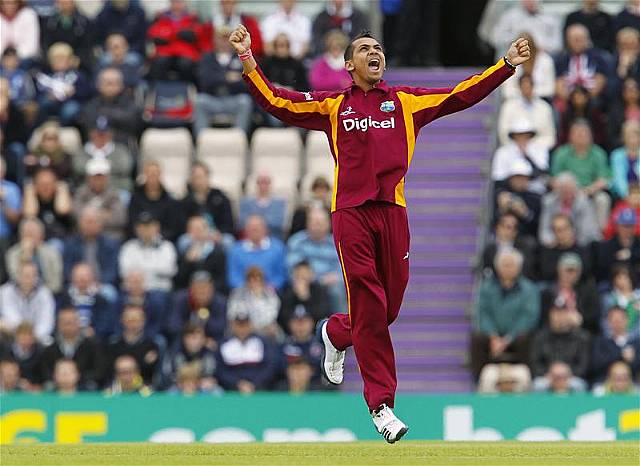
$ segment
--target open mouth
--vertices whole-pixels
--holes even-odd
[[[377,72],[380,70],[381,62],[379,58],[373,58],[368,61],[368,67],[369,71],[373,72]]]

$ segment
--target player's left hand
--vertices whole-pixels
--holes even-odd
[[[523,38],[520,38],[513,42],[507,52],[507,60],[512,64],[516,66],[521,64],[529,60],[531,54],[529,45],[527,40]]]

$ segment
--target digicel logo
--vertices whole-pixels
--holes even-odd
[[[357,118],[353,119],[343,119],[342,122],[344,127],[347,132],[354,130],[354,129],[366,132],[370,127],[388,129],[388,128],[395,129],[395,117],[388,119],[380,121],[374,120],[370,117],[362,119]]]

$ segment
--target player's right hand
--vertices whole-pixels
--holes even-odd
[[[236,28],[231,34],[229,38],[229,42],[238,54],[244,53],[251,48],[251,40],[250,35],[248,31],[244,25],[240,24]]]

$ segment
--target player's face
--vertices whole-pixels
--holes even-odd
[[[385,57],[382,46],[374,39],[370,38],[363,38],[356,40],[353,44],[353,54],[352,59],[346,62],[346,66],[347,70],[354,74],[354,80],[356,76],[370,84],[374,84],[381,80],[385,67]]]

